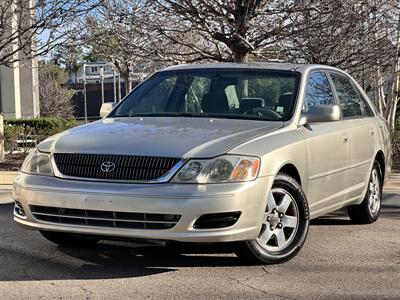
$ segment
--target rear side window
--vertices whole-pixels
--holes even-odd
[[[348,78],[344,76],[334,73],[330,73],[331,77],[335,87],[339,100],[342,112],[344,118],[348,118],[361,117],[366,115],[362,112],[367,110],[365,107],[366,103],[362,102],[357,91],[354,88],[352,84]]]
[[[309,107],[327,105],[334,105],[334,99],[332,91],[327,77],[324,72],[315,72],[310,75],[307,85],[306,92],[305,106],[303,110],[307,110]]]
[[[374,116],[374,115],[370,106],[367,101],[358,89],[357,90],[358,94],[360,99],[361,99],[362,112],[365,117],[370,117]]]

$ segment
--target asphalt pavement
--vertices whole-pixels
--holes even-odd
[[[246,266],[231,252],[228,245],[194,245],[176,244],[168,248],[142,246],[131,243],[102,243],[91,249],[77,249],[58,247],[45,240],[38,232],[28,231],[18,227],[12,220],[12,204],[0,205],[0,299],[188,299],[252,298],[275,299],[400,299],[400,194],[385,194],[381,217],[377,222],[371,225],[351,225],[345,213],[341,211],[313,221],[304,247],[296,258],[284,264],[267,266]]]

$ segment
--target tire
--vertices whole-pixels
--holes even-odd
[[[374,222],[378,219],[381,207],[382,193],[383,182],[382,177],[382,172],[379,163],[375,160],[371,171],[366,194],[362,203],[358,205],[352,205],[347,208],[349,216],[353,224],[370,224]]]
[[[276,264],[285,262],[296,256],[302,247],[306,239],[309,226],[309,211],[307,199],[299,183],[291,177],[280,172],[276,177],[268,197],[263,223],[258,237],[254,240],[238,242],[234,247],[234,251],[237,256],[246,262],[252,264]]]
[[[61,246],[72,247],[87,247],[94,246],[98,241],[99,243],[99,239],[84,236],[76,234],[72,234],[61,232],[44,231],[40,231],[43,237],[44,237],[48,240],[53,243]]]

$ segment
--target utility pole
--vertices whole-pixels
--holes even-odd
[[[117,98],[116,83],[116,79],[115,70],[113,67],[113,86],[114,100],[115,104],[117,102]]]
[[[84,63],[83,68],[84,73],[83,76],[83,81],[84,87],[83,85],[84,101],[84,111],[85,123],[88,123],[87,108],[87,98],[86,81],[86,66]]]
[[[101,89],[101,94],[102,104],[104,104],[104,68],[102,67],[100,67],[100,73]]]

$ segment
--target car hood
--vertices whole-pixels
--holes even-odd
[[[255,137],[272,131],[282,127],[284,122],[274,122],[232,119],[197,118],[173,117],[135,117],[131,118],[106,118],[93,123],[73,128],[46,140],[39,145],[39,150],[47,152],[82,153],[97,154],[110,154],[188,158],[193,157],[212,157],[226,153],[238,145]]]

